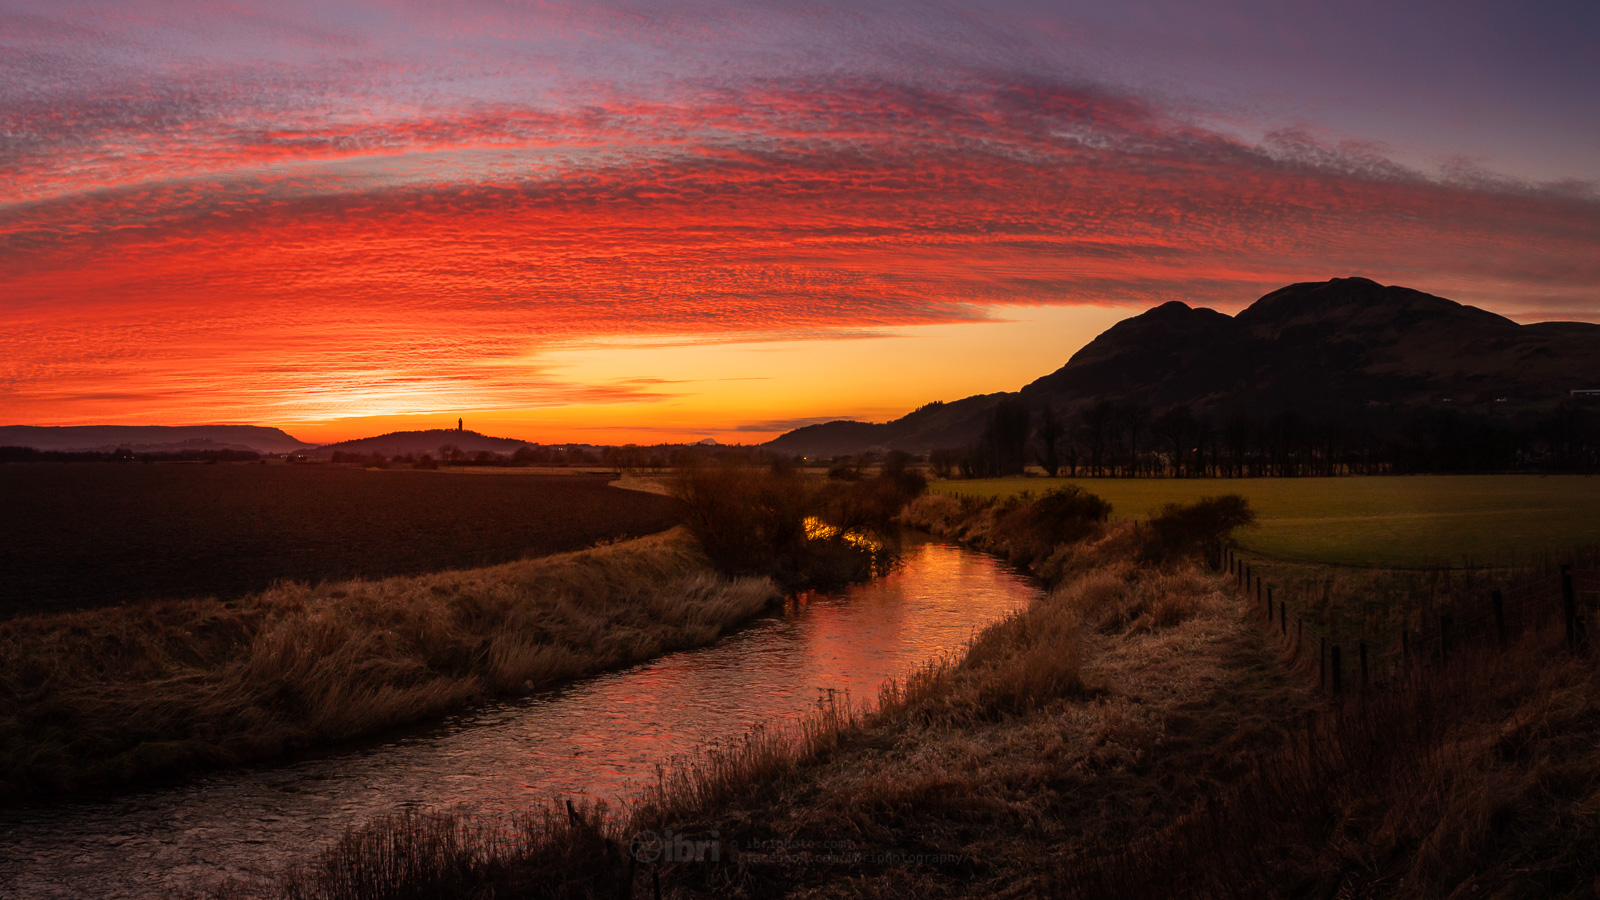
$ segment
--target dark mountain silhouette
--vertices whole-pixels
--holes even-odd
[[[787,433],[769,442],[768,447],[777,451],[821,458],[855,454],[871,449],[904,449],[918,454],[939,448],[970,444],[983,428],[989,412],[1000,400],[1015,394],[999,393],[973,396],[956,401],[930,403],[899,419],[880,424],[843,420],[806,426]]]
[[[26,447],[43,451],[113,451],[123,447],[141,453],[161,453],[218,450],[248,450],[268,454],[294,452],[314,446],[298,440],[277,428],[248,425],[209,425],[205,426],[0,426],[0,446]]]
[[[1070,416],[1102,400],[1147,407],[1156,413],[1182,404],[1197,414],[1262,416],[1289,410],[1315,420],[1447,406],[1468,415],[1508,417],[1552,409],[1577,389],[1600,388],[1600,325],[1568,321],[1521,325],[1496,314],[1408,288],[1382,285],[1364,278],[1340,278],[1325,282],[1294,284],[1265,295],[1235,317],[1173,301],[1118,323],[1072,356],[1062,368],[1010,394],[989,394],[924,408],[889,423],[834,422],[802,428],[775,439],[767,446],[785,452],[825,457],[880,448],[919,452],[974,443],[992,407],[1007,397],[1020,397],[1035,408],[1049,406]]]
[[[518,448],[529,445],[527,441],[487,436],[471,430],[434,429],[432,430],[397,432],[320,446],[309,453],[314,456],[330,456],[335,452],[362,454],[380,454],[387,456],[431,454],[439,457],[441,447],[450,446],[470,455],[485,451],[501,454],[514,453]]]

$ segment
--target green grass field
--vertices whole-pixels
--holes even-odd
[[[1346,565],[1412,568],[1438,564],[1461,565],[1504,564],[1574,547],[1600,543],[1600,478],[1574,476],[1493,475],[1487,476],[1413,476],[1223,480],[1023,478],[936,482],[931,490],[954,495],[1008,497],[1028,490],[1036,494],[1062,484],[1075,483],[1111,502],[1114,516],[1142,519],[1167,502],[1187,502],[1205,496],[1236,492],[1246,497],[1258,513],[1259,524],[1237,535],[1244,548],[1276,559]]]

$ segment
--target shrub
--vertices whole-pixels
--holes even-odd
[[[1201,552],[1216,553],[1234,529],[1254,524],[1257,518],[1244,497],[1234,494],[1205,498],[1188,505],[1169,503],[1145,524],[1141,554],[1145,560],[1164,561]]]
[[[1032,503],[1024,497],[1007,506],[996,523],[992,540],[1003,548],[1006,554],[1022,565],[1027,565],[1050,555],[1058,545],[1078,543],[1095,534],[1110,515],[1111,504],[1074,484],[1047,492]]]
[[[958,498],[943,494],[924,494],[906,506],[900,514],[901,521],[908,526],[921,529],[943,537],[953,537],[967,512]]]
[[[879,481],[892,485],[894,489],[908,501],[922,495],[927,487],[927,477],[920,471],[912,467],[913,457],[906,452],[896,450],[886,454],[879,476]]]
[[[774,471],[727,460],[719,463],[691,462],[680,469],[674,494],[684,502],[684,521],[718,569],[729,574],[773,576],[791,587],[832,585],[867,578],[888,555],[886,547],[894,535],[896,515],[911,497],[904,490],[923,486],[903,473],[897,477],[848,482],[812,479],[791,470]]]
[[[805,520],[815,505],[813,488],[797,475],[779,475],[761,471],[730,461],[711,463],[692,461],[679,470],[674,493],[684,504],[684,522],[717,568],[729,574],[780,574],[792,569],[795,561],[802,557],[807,538]]]

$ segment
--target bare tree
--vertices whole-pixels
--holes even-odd
[[[1089,463],[1091,472],[1097,477],[1103,475],[1107,448],[1116,414],[1116,408],[1109,400],[1102,400],[1083,412],[1083,424],[1089,451]]]
[[[1155,420],[1152,430],[1154,439],[1160,442],[1164,449],[1170,453],[1170,463],[1174,477],[1183,477],[1185,462],[1195,429],[1195,422],[1192,414],[1187,406],[1176,406],[1168,410]]]
[[[1020,474],[1026,466],[1030,415],[1027,407],[1021,400],[1007,399],[997,404],[991,412],[985,429],[979,443],[979,452],[986,460],[993,473],[1000,476]]]
[[[1134,402],[1123,406],[1121,417],[1122,430],[1129,437],[1129,465],[1126,474],[1136,477],[1139,471],[1139,439],[1148,424],[1150,416],[1149,406]]]
[[[1061,467],[1061,444],[1064,431],[1064,425],[1051,406],[1047,404],[1040,410],[1039,419],[1035,432],[1039,442],[1037,453],[1038,462],[1045,470],[1049,477],[1056,477]]]
[[[1241,414],[1235,414],[1228,418],[1224,426],[1224,439],[1229,451],[1229,473],[1231,477],[1244,477],[1251,427],[1248,418]]]
[[[1218,432],[1212,419],[1208,416],[1201,416],[1195,421],[1194,436],[1194,445],[1196,453],[1195,469],[1201,477],[1218,474]]]

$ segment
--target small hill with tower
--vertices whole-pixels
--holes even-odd
[[[477,432],[463,429],[458,423],[458,429],[438,429],[396,432],[324,445],[308,452],[311,457],[327,457],[337,452],[367,455],[378,454],[388,457],[427,454],[438,457],[442,447],[451,447],[470,455],[485,451],[500,454],[510,454],[522,447],[531,445],[528,441],[488,436]]]

